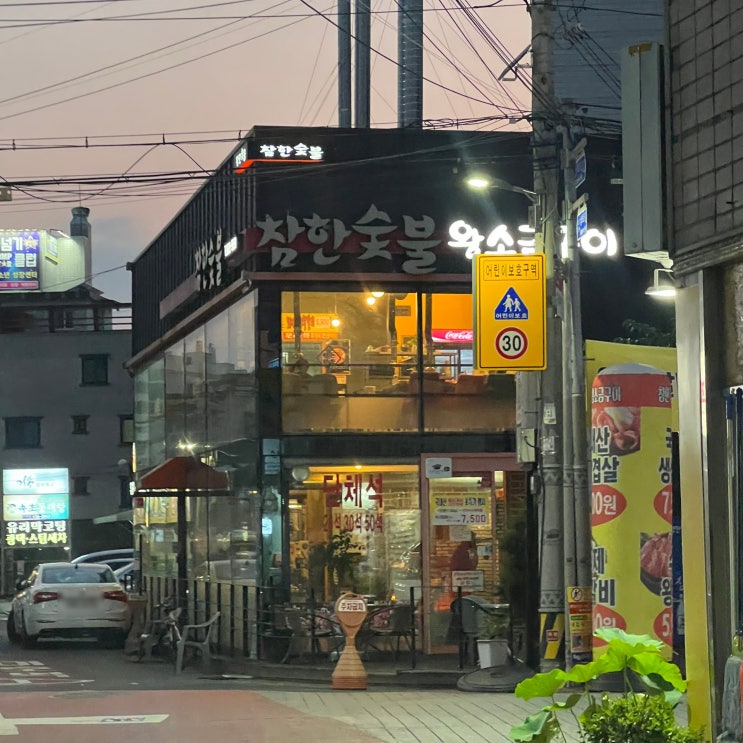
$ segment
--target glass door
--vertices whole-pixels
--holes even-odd
[[[425,477],[425,461],[422,470],[424,474],[424,534],[423,549],[424,583],[423,598],[425,635],[424,640],[426,652],[454,652],[459,639],[457,628],[452,622],[451,603],[460,595],[478,595],[488,604],[508,603],[511,584],[512,566],[505,548],[513,539],[513,530],[523,530],[523,508],[525,504],[525,478],[511,455],[504,457],[479,457],[464,455],[452,458],[452,477]]]

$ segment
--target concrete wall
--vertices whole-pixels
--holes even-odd
[[[81,332],[63,331],[58,333],[38,335],[22,334],[2,336],[3,352],[0,356],[1,417],[41,416],[41,447],[34,449],[5,449],[5,424],[0,421],[0,460],[3,468],[44,467],[68,467],[71,477],[88,475],[88,495],[70,496],[72,519],[89,519],[117,512],[119,504],[119,475],[117,461],[130,458],[130,447],[120,446],[120,415],[131,415],[133,411],[133,383],[122,364],[130,355],[131,335],[128,331]],[[107,354],[109,358],[109,384],[101,386],[81,386],[81,354]],[[88,415],[88,434],[72,434],[72,415]]]
[[[711,265],[743,256],[743,85],[740,69],[743,65],[743,5],[737,0],[674,0],[669,6],[669,22],[672,107],[670,141],[674,243],[676,252],[674,270],[677,276],[706,265]]]

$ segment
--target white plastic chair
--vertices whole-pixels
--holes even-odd
[[[208,621],[199,624],[183,625],[181,637],[178,643],[175,670],[176,673],[182,673],[182,668],[186,646],[194,648],[200,652],[202,662],[205,666],[211,658],[211,645],[213,641],[212,636],[217,625],[217,621],[220,616],[220,612],[216,612]]]

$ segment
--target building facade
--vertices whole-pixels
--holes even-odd
[[[695,724],[705,724],[714,735],[720,722],[724,670],[733,636],[741,630],[741,502],[741,426],[739,390],[743,377],[740,311],[743,271],[743,219],[739,210],[743,164],[743,132],[738,115],[743,97],[743,82],[738,74],[742,53],[738,39],[743,27],[743,9],[731,2],[678,0],[666,3],[669,24],[666,140],[668,168],[668,239],[679,289],[676,302],[680,396],[680,455],[685,577],[687,657],[690,711]]]
[[[131,545],[130,460],[133,437],[132,382],[124,368],[131,346],[130,306],[109,300],[82,279],[90,269],[89,228],[86,209],[74,215],[72,229],[87,228],[87,235],[70,237],[45,231],[4,232],[0,238],[7,247],[0,284],[0,333],[4,352],[0,361],[0,378],[4,390],[0,434],[3,503],[2,588],[6,594],[34,562],[64,559],[98,549]],[[95,523],[98,518],[111,523]]]
[[[536,589],[535,559],[534,513],[524,468],[516,461],[514,375],[477,371],[473,359],[471,259],[477,252],[533,252],[536,240],[524,195],[502,189],[479,195],[464,187],[465,175],[482,169],[524,189],[531,177],[528,136],[518,134],[256,127],[151,245],[133,263],[133,357],[128,365],[135,378],[136,469],[139,492],[135,509],[149,596],[175,590],[174,580],[188,581],[200,616],[218,603],[225,618],[221,630],[225,645],[255,649],[255,629],[242,621],[267,601],[326,604],[350,586],[374,603],[414,601],[420,608],[425,651],[451,650],[450,606],[459,589],[510,602],[516,622],[527,623],[530,587]],[[616,220],[608,219],[610,199],[597,198],[588,250],[616,253]],[[211,467],[213,490],[189,482],[188,461]],[[185,501],[178,519],[178,492]]]

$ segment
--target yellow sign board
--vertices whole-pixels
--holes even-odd
[[[516,255],[479,254],[475,258],[473,273],[475,363],[478,369],[524,371],[545,369],[547,364],[546,353],[546,292],[545,259],[544,254]]]

